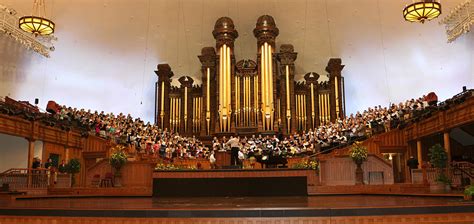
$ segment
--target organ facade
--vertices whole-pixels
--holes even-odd
[[[234,52],[234,42],[238,37],[238,33],[231,19],[227,17],[219,18],[216,22],[212,33],[216,41],[216,47],[204,47],[198,57],[201,63],[202,85],[195,85],[192,77],[182,76],[178,78],[180,86],[172,86],[171,82],[174,75],[171,68],[168,64],[159,64],[155,72],[159,78],[156,83],[155,122],[159,127],[186,135],[206,136],[239,134],[243,135],[256,134],[273,134],[277,133],[288,134],[298,131],[313,129],[323,124],[334,121],[345,116],[344,78],[340,75],[344,66],[339,58],[331,58],[326,68],[329,80],[324,82],[318,82],[320,75],[314,72],[307,73],[302,81],[295,81],[295,62],[297,55],[292,44],[281,44],[277,52],[276,40],[279,30],[273,18],[267,14],[259,17],[253,32],[257,40],[256,53],[256,60],[244,59],[237,61]]]

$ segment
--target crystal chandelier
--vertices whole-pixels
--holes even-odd
[[[405,7],[403,11],[403,15],[406,21],[413,22],[419,22],[424,23],[425,21],[429,21],[438,17],[441,13],[441,5],[438,1],[434,0],[419,0]]]
[[[19,20],[19,28],[26,32],[34,34],[36,36],[41,35],[41,36],[53,34],[54,33],[55,25],[50,19],[44,18],[45,14],[45,4],[44,0],[34,0],[33,9],[33,15],[21,17]]]

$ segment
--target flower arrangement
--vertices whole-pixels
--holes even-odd
[[[159,171],[162,170],[177,170],[180,168],[172,164],[168,163],[169,164],[161,163],[157,163],[155,167],[155,170]]]
[[[466,188],[464,192],[465,200],[472,200],[472,198],[474,194],[474,185],[470,185],[470,186]]]
[[[200,169],[196,166],[187,166],[185,167],[181,166],[177,166],[173,164],[169,163],[166,163],[160,162],[158,163],[157,163],[154,169],[156,170],[154,171],[163,171],[180,170],[195,170]]]
[[[313,160],[306,161],[294,164],[292,167],[292,168],[297,169],[307,169],[318,170],[319,166],[319,163],[317,161]]]
[[[112,148],[112,150],[113,152],[110,157],[109,160],[110,165],[116,169],[117,171],[117,173],[119,173],[122,166],[124,166],[127,161],[127,156],[124,150],[125,147],[121,145],[117,145]]]
[[[362,164],[362,162],[366,161],[368,157],[368,149],[360,141],[356,141],[352,146],[349,152],[349,154],[353,161],[357,164]]]

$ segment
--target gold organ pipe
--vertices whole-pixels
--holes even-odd
[[[207,101],[206,108],[206,112],[209,113],[210,113],[210,68],[207,68],[207,80],[206,91],[207,95],[206,93],[207,98],[206,101],[207,99],[206,103]]]
[[[336,117],[340,117],[339,114],[339,101],[338,86],[338,79],[339,78],[335,77],[335,99],[336,103],[335,101],[336,109]]]
[[[318,104],[319,108],[318,106],[319,118],[320,124],[321,124],[323,120],[322,119],[322,105],[321,98],[321,94],[318,94]]]
[[[196,102],[195,115],[195,120],[196,120],[195,124],[196,128],[195,126],[195,133],[198,129],[198,125],[199,119],[198,121],[199,117],[198,118],[199,110],[199,97],[197,97],[195,98]]]
[[[315,111],[314,102],[314,84],[312,83],[310,84],[311,92],[311,108],[312,124],[312,128],[314,128]]]
[[[247,121],[248,125],[250,125],[251,113],[251,78],[249,77],[247,77]]]
[[[328,113],[327,111],[328,117],[328,123],[331,119],[331,113],[330,115],[331,109],[330,96],[328,92],[327,96],[328,108]]]
[[[326,117],[326,122],[327,122],[330,120],[328,119],[330,111],[329,100],[329,94],[325,94],[325,100],[326,108],[325,106],[326,113],[325,111]]]
[[[269,51],[268,45],[269,44],[265,42],[264,46],[265,52],[265,77],[265,85],[266,105],[266,130],[268,130],[270,129],[271,117],[270,109],[271,103],[270,95],[271,95],[269,71],[269,62],[268,57],[269,59],[269,54],[268,49]]]
[[[227,67],[226,65],[227,71],[227,85],[229,88],[227,91],[228,95],[227,100],[228,116],[228,123],[227,121],[228,126],[227,127],[227,131],[230,131],[230,126],[232,109],[231,104],[231,88],[230,90],[231,84],[231,62],[230,55],[231,51],[230,47],[227,46],[227,52],[226,50],[227,56],[227,60],[226,58]]]
[[[258,94],[259,94],[258,76],[254,76],[254,87],[255,101],[254,105],[255,119],[255,125],[257,125],[258,120],[259,104],[259,98]]]
[[[223,131],[226,132],[226,128],[227,120],[226,122],[227,116],[227,79],[226,81],[227,75],[227,48],[225,44],[223,46],[223,69],[223,111],[222,110],[223,115],[223,119],[224,119],[223,123],[224,123],[222,132]]]
[[[226,131],[229,131],[231,118],[230,113],[231,115],[231,93],[230,66],[230,49],[227,45],[226,48],[226,87],[226,94],[227,92],[226,99],[227,116]]]
[[[236,76],[234,77],[235,83],[235,106],[236,112],[235,110],[236,117],[235,121],[237,127],[238,125],[239,112],[240,114],[239,105],[240,102],[239,93],[240,88],[239,90],[238,76]]]
[[[162,80],[161,91],[161,111],[160,115],[161,119],[161,128],[164,129],[164,117],[165,113],[164,108],[164,83]]]
[[[301,101],[302,95],[296,95],[298,99],[298,108],[297,106],[298,112],[298,129],[301,130],[301,121],[303,120],[303,116],[301,116],[301,113],[303,105],[302,105]]]
[[[224,64],[223,60],[224,54],[223,56],[224,51],[223,50],[223,45],[220,49],[219,71],[219,121],[220,129],[218,130],[222,131],[223,127],[223,118],[222,120],[223,114],[223,96],[224,98],[223,85],[224,87],[223,78],[224,74],[223,73],[223,68]]]
[[[178,125],[177,127],[178,131],[177,130],[178,134],[180,130],[181,116],[180,118],[181,114],[181,98],[178,98]]]
[[[265,54],[264,45],[262,45],[261,48],[261,84],[262,102],[261,106],[262,114],[262,126],[265,130],[266,121],[265,123],[265,112],[266,104],[265,99],[266,99],[264,95],[265,93],[265,61],[264,63]]]
[[[326,94],[324,94],[326,93],[322,94],[323,110],[323,119],[325,124],[326,124],[327,116],[327,105],[326,98]]]
[[[185,133],[187,129],[187,97],[188,93],[187,91],[187,87],[185,87],[184,94],[184,129]]]
[[[175,98],[174,101],[174,116],[173,118],[174,122],[174,126],[173,124],[174,128],[175,133],[177,130],[176,131],[176,126],[178,121],[177,120],[177,98]]]
[[[201,116],[202,112],[203,108],[202,110],[203,98],[201,97],[199,97],[198,118],[198,133],[201,129],[201,121],[202,117]]]
[[[301,117],[300,122],[300,129],[303,129],[304,119],[304,100],[303,102],[304,98],[303,100],[304,95],[302,95],[304,94],[300,95],[300,119]]]
[[[250,122],[250,77],[246,77],[246,125],[248,126]]]
[[[306,129],[307,111],[306,104],[306,95],[303,95],[303,129]]]
[[[267,61],[268,55],[268,50],[267,43],[264,43],[264,72],[263,76],[265,79],[264,87],[265,87],[264,91],[265,95],[265,130],[268,130],[269,122],[268,117],[269,119],[269,97],[268,80],[268,75],[267,77],[268,71],[268,59]]]
[[[173,109],[174,103],[174,98],[170,98],[170,131],[173,130],[174,126],[173,124],[174,120],[174,107]]]
[[[269,90],[270,90],[269,94],[270,102],[269,101],[270,109],[270,130],[273,130],[274,121],[275,117],[274,109],[275,103],[273,87],[273,71],[272,73],[273,67],[272,49],[272,45],[268,45],[268,62],[269,60],[268,66],[269,66],[268,70]]]
[[[196,133],[198,129],[199,117],[199,110],[200,106],[199,101],[199,97],[196,97],[195,100],[196,100],[195,115],[195,131]]]
[[[286,76],[286,116],[288,119],[288,127],[289,125],[289,121],[291,118],[290,95],[290,89],[289,72],[289,66],[287,65],[285,66]],[[289,130],[289,127],[288,128]]]
[[[206,134],[209,134],[210,124],[210,68],[207,68],[207,72],[206,70],[207,76],[206,95],[206,124],[207,122],[206,130]]]

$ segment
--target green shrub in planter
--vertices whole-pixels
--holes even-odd
[[[75,184],[75,174],[80,172],[81,167],[80,160],[75,158],[71,159],[70,159],[68,163],[66,165],[66,172],[70,174],[71,174],[71,186],[74,186]]]

